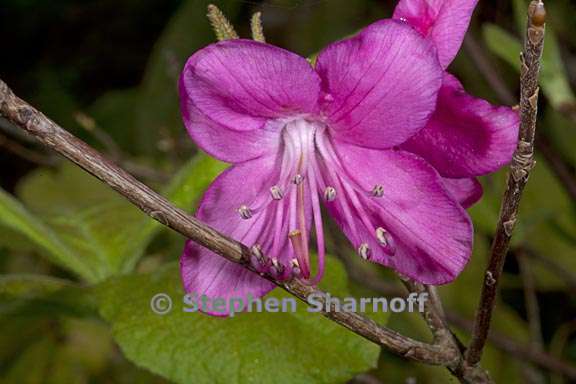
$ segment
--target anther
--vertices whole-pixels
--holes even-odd
[[[290,231],[288,236],[292,239],[293,238],[299,237],[301,235],[301,231],[297,229],[295,230]]]
[[[324,191],[324,199],[327,201],[334,201],[335,198],[336,200],[336,188],[328,186]]]
[[[303,182],[304,178],[301,174],[297,174],[293,179],[293,183],[297,185],[299,185]]]
[[[250,263],[255,270],[259,272],[264,272],[268,263],[266,258],[265,257],[262,252],[261,246],[259,244],[255,244],[249,249],[251,250]]]
[[[375,197],[382,197],[384,194],[384,188],[382,185],[378,184],[374,186],[372,190],[372,195]]]
[[[279,278],[282,274],[284,270],[284,266],[278,262],[277,258],[272,258],[271,263],[272,261],[272,265],[270,267],[270,275],[275,278]]]
[[[362,243],[358,249],[358,252],[361,257],[365,260],[369,260],[371,254],[371,250],[368,244],[366,243]]]
[[[329,102],[333,101],[334,99],[334,97],[330,94],[326,94],[323,96],[323,100]]]
[[[250,219],[252,216],[252,211],[245,205],[241,205],[238,209],[238,213],[239,213],[242,219]]]
[[[254,244],[251,248],[251,252],[253,256],[255,256],[260,262],[264,261],[264,256],[262,252],[261,246],[258,244]]]
[[[280,187],[276,186],[274,186],[270,188],[270,192],[273,199],[276,200],[281,200],[283,197],[283,193]]]
[[[335,200],[336,196],[336,189],[333,187],[329,186],[325,189],[324,193],[324,197],[326,201],[330,202]]]
[[[387,231],[383,228],[382,227],[378,227],[376,230],[376,236],[378,240],[381,245],[386,246],[389,244],[388,237],[389,236]]]
[[[291,262],[292,271],[294,276],[300,276],[301,274],[301,270],[297,259],[292,259]]]

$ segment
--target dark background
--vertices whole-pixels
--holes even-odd
[[[186,135],[179,116],[175,88],[178,73],[186,57],[215,39],[205,16],[207,1],[133,1],[2,0],[0,7],[0,77],[19,95],[59,124],[111,156],[151,186],[158,188],[197,151]],[[568,90],[576,87],[576,4],[569,0],[555,0],[548,3],[550,36],[543,80],[547,85],[540,106],[538,166],[528,188],[521,215],[522,224],[505,268],[506,274],[495,328],[506,336],[528,342],[539,338],[530,334],[525,291],[535,293],[541,322],[542,349],[576,363],[576,214],[574,196],[576,153],[576,101]],[[248,38],[250,14],[262,10],[267,41],[307,56],[375,21],[391,14],[395,2],[370,0],[314,0],[243,1],[215,1],[231,19],[240,34]],[[518,1],[480,1],[465,46],[451,68],[470,92],[498,104],[516,104],[518,89],[518,73],[505,54],[517,55],[502,36],[488,33],[491,24],[519,39]],[[450,310],[454,312],[465,339],[466,321],[472,318],[482,271],[502,192],[504,176],[503,172],[483,179],[486,190],[485,200],[471,210],[478,234],[476,259],[479,265],[454,287],[442,288]],[[61,160],[0,120],[0,187],[22,199],[22,182],[34,171],[53,172],[63,165]],[[79,371],[78,382],[164,382],[159,378],[125,360],[115,347],[105,327],[73,319],[75,332],[91,340],[105,340],[100,350],[92,353]],[[12,245],[24,240],[5,231],[0,237],[0,273],[40,273],[72,278],[69,274],[41,259],[37,251]],[[561,376],[540,369],[509,352],[492,346],[488,358],[490,367],[510,373],[505,382],[562,383]],[[421,382],[437,383],[437,371],[413,365],[383,352],[379,369],[369,374],[371,379],[398,383],[415,376]],[[32,365],[25,359],[50,359],[50,353],[33,355],[25,354],[29,344],[20,340],[0,345],[0,383],[18,382],[24,371],[18,367]],[[68,338],[57,315],[51,315],[29,326],[18,320],[21,327],[36,335],[51,333],[58,340]],[[176,258],[179,240],[165,234],[153,242],[148,253],[159,263]],[[397,316],[389,324],[408,333],[423,332],[417,320]]]

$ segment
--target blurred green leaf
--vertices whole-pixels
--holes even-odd
[[[95,276],[91,269],[79,255],[74,253],[52,229],[47,226],[37,217],[33,215],[16,199],[1,189],[0,190],[0,225],[4,226],[23,234],[27,237],[40,248],[44,250],[44,254],[53,262],[62,267],[68,269],[89,281],[94,280]]]
[[[539,159],[537,165],[530,176],[530,180],[525,190],[521,206],[520,218],[524,223],[524,237],[517,239],[516,243],[525,244],[543,257],[552,259],[566,270],[576,274],[576,254],[574,250],[576,238],[576,219],[574,213],[574,203],[549,168],[544,160]],[[533,263],[536,283],[540,290],[565,289],[565,283],[555,274],[538,263]]]
[[[556,36],[552,28],[547,26],[545,38],[544,53],[543,53],[540,84],[543,92],[550,101],[555,109],[561,109],[566,105],[570,105],[576,103],[576,98],[571,89],[567,74],[562,59]],[[484,40],[491,51],[509,64],[519,72],[520,70],[520,62],[519,55],[522,50],[521,41],[502,28],[494,24],[488,23],[484,23],[483,28]]]
[[[51,276],[37,275],[9,274],[11,275],[0,275],[0,316],[27,316],[40,317],[44,315],[51,316],[57,316],[65,314],[73,316],[94,315],[94,302],[89,290],[67,280],[55,278]]]
[[[573,122],[563,115],[549,106],[545,106],[541,113],[544,115],[543,122],[539,127],[546,132],[543,133],[552,141],[553,147],[555,149],[576,169],[576,151],[574,151],[574,143],[576,143],[576,127]]]
[[[483,282],[485,270],[490,250],[490,243],[486,237],[477,234],[475,238],[473,256],[463,273],[451,284],[441,287],[440,291],[444,304],[447,309],[456,313],[461,317],[470,320],[474,319],[475,313],[479,302],[480,288]],[[512,356],[489,345],[484,352],[482,360],[482,366],[489,371],[495,382],[500,383],[521,383],[520,374],[522,368]],[[530,340],[526,322],[511,308],[503,302],[499,301],[491,323],[491,329],[501,333],[514,340],[524,342]],[[457,332],[458,336],[464,341],[469,336],[464,332]]]
[[[541,158],[537,156],[537,165],[532,172],[521,201],[519,216],[512,241],[512,247],[527,247],[544,257],[552,258],[565,269],[576,273],[576,260],[574,256],[575,236],[570,234],[576,233],[576,221],[574,217],[573,203],[546,163]],[[502,171],[483,180],[484,190],[484,195],[482,200],[470,210],[477,232],[491,237],[495,230],[502,197],[506,186],[507,171]],[[564,288],[565,284],[556,274],[545,268],[539,263],[535,263],[534,267],[536,284],[540,290],[551,290]]]
[[[37,297],[43,295],[52,293],[66,287],[70,286],[72,282],[50,276],[36,275],[20,275],[12,274],[10,275],[0,275],[0,297],[23,298]]]
[[[208,3],[213,3],[222,9],[227,16],[232,19],[242,4],[238,1],[228,0],[218,1],[196,0],[189,0],[184,2],[169,22],[161,37],[157,42],[148,64],[140,91],[140,99],[137,105],[136,125],[138,132],[135,136],[135,144],[146,154],[156,149],[162,133],[179,136],[185,132],[180,115],[177,85],[179,76],[187,58],[197,50],[215,41],[215,37],[206,15]]]
[[[13,365],[2,375],[3,382],[8,383],[42,383],[50,367],[51,360],[49,356],[53,356],[56,350],[55,342],[50,338],[46,337],[39,340],[24,349]]]
[[[96,121],[101,129],[105,130],[122,149],[127,153],[133,154],[138,152],[134,146],[135,136],[139,134],[144,134],[143,132],[139,132],[136,125],[137,103],[139,97],[139,93],[137,88],[122,90],[115,90],[107,92],[98,98],[90,107],[87,111],[88,115]]]
[[[40,322],[41,328],[35,329],[35,337],[28,340],[23,344],[2,346],[13,350],[14,355],[0,362],[3,368],[0,374],[0,383],[23,383],[28,384],[44,383],[48,384],[102,382],[96,378],[108,367],[112,358],[116,358],[113,344],[109,331],[103,323],[90,319],[62,319],[58,321],[53,320]],[[24,326],[9,331],[25,332]]]
[[[162,227],[159,223],[149,218],[111,189],[72,164],[67,163],[54,172],[46,169],[40,169],[25,177],[18,187],[18,192],[25,204],[43,219],[74,254],[81,255],[84,262],[89,264],[94,278],[99,281],[117,273],[131,271],[149,243]],[[180,208],[190,208],[213,179],[225,168],[225,164],[211,158],[203,154],[199,154],[183,167],[166,189],[165,196]]]
[[[76,166],[70,163],[65,163],[54,171],[41,168],[27,175],[17,187],[17,193],[27,207],[37,214],[66,244],[69,249],[89,265],[97,281],[104,279],[115,271],[114,267],[127,252],[132,249],[132,241],[139,236],[139,229],[130,224],[142,222],[144,215],[111,189]]]
[[[483,37],[488,47],[492,52],[512,66],[519,72],[520,66],[520,61],[519,56],[522,49],[522,45],[518,39],[504,29],[497,25],[489,23],[485,23],[483,26]]]
[[[175,206],[186,210],[191,211],[194,203],[199,200],[201,195],[218,174],[220,174],[228,165],[202,153],[198,153],[190,162],[183,166],[173,179],[166,189],[163,195],[167,197]],[[151,240],[160,230],[164,228],[161,224],[153,220],[146,218],[143,223],[126,223],[138,230],[138,235],[132,239],[132,251],[130,251],[124,256],[119,270],[126,272],[132,271],[136,263],[142,255],[142,253]]]
[[[241,313],[232,318],[218,318],[198,313],[188,313],[181,311],[183,293],[177,266],[171,265],[151,275],[135,275],[114,279],[100,287],[101,315],[112,324],[114,337],[127,357],[135,363],[178,383],[202,383],[225,382],[245,383],[262,382],[287,383],[325,383],[344,382],[356,373],[370,369],[376,364],[379,348],[371,343],[315,313],[308,313],[303,303],[298,303],[299,310],[295,313]],[[323,282],[333,291],[341,294],[347,291],[345,271],[336,260],[330,260],[328,270]],[[150,299],[159,292],[169,294],[174,302],[173,311],[163,316],[153,313],[150,308]],[[270,295],[278,298],[289,297],[286,293],[278,289]]]

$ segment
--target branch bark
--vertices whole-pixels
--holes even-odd
[[[519,143],[512,160],[506,191],[503,200],[489,263],[485,274],[480,301],[474,324],[474,328],[470,345],[465,355],[467,365],[472,367],[478,364],[481,358],[488,334],[492,315],[495,304],[498,285],[514,227],[517,219],[517,215],[522,194],[530,173],[534,165],[534,145],[537,115],[537,107],[539,90],[538,83],[544,40],[546,14],[544,4],[541,0],[533,0],[529,7],[526,39],[523,53],[521,57],[521,92],[520,107],[521,119]]]
[[[539,349],[535,349],[530,345],[513,339],[503,334],[490,331],[487,339],[497,348],[510,354],[519,360],[523,361],[527,361],[552,372],[562,374],[567,378],[572,380],[576,380],[576,368],[568,362],[556,357],[549,353]],[[369,270],[360,269],[355,265],[350,264],[351,270],[350,276],[356,283],[385,296],[394,296],[399,297],[406,294],[404,290],[399,286],[392,286],[381,282],[376,275]],[[446,310],[443,317],[450,325],[468,332],[473,331],[473,321],[470,320],[455,312],[450,310]]]
[[[7,119],[33,136],[46,146],[64,156],[111,187],[152,218],[232,262],[240,264],[253,272],[257,273],[249,264],[251,253],[248,247],[222,234],[178,208],[174,207],[170,202],[133,177],[82,141],[63,129],[24,101],[15,96],[5,83],[0,80],[0,113]],[[336,312],[334,307],[322,314],[355,333],[408,359],[423,363],[451,367],[458,363],[459,353],[443,345],[428,344],[402,335],[388,328],[380,326],[370,319],[356,313],[344,312]],[[278,281],[268,275],[262,276],[293,295],[304,302],[308,303],[308,297],[313,294],[317,297],[327,298],[326,293],[313,287],[308,286],[295,279],[287,282]]]
[[[552,372],[561,374],[571,380],[576,380],[576,367],[570,363],[541,350],[532,348],[531,345],[514,340],[504,334],[491,331],[489,333],[489,340],[494,346],[516,357],[521,360],[529,361]],[[447,319],[449,323],[456,327],[469,332],[473,331],[474,325],[472,321],[468,320],[453,312],[447,312]]]

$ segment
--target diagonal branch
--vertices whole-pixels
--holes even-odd
[[[0,80],[0,113],[13,124],[29,133],[46,146],[64,156],[114,189],[145,213],[159,222],[232,262],[240,264],[253,272],[257,273],[249,264],[251,252],[246,246],[222,234],[178,208],[174,207],[170,202],[133,177],[89,146],[62,128],[24,101],[15,96],[5,83]],[[458,351],[439,345],[425,343],[402,335],[392,330],[377,324],[372,320],[356,313],[335,311],[334,304],[329,305],[330,310],[324,310],[323,315],[359,335],[402,356],[414,361],[430,364],[451,367],[460,360]],[[295,279],[287,282],[278,281],[270,276],[262,276],[308,304],[309,295],[315,294],[315,301],[323,297],[325,305],[327,294],[313,287],[308,286]]]
[[[519,143],[513,158],[508,179],[507,189],[504,195],[495,237],[493,242],[490,260],[485,274],[479,306],[476,315],[471,342],[466,354],[466,362],[470,367],[479,364],[488,334],[492,315],[495,304],[498,285],[513,230],[515,225],[521,197],[531,171],[534,166],[534,147],[539,89],[538,84],[540,65],[544,42],[546,12],[542,0],[533,0],[529,7],[527,29],[524,51],[521,57],[521,94],[520,107],[521,119]]]

